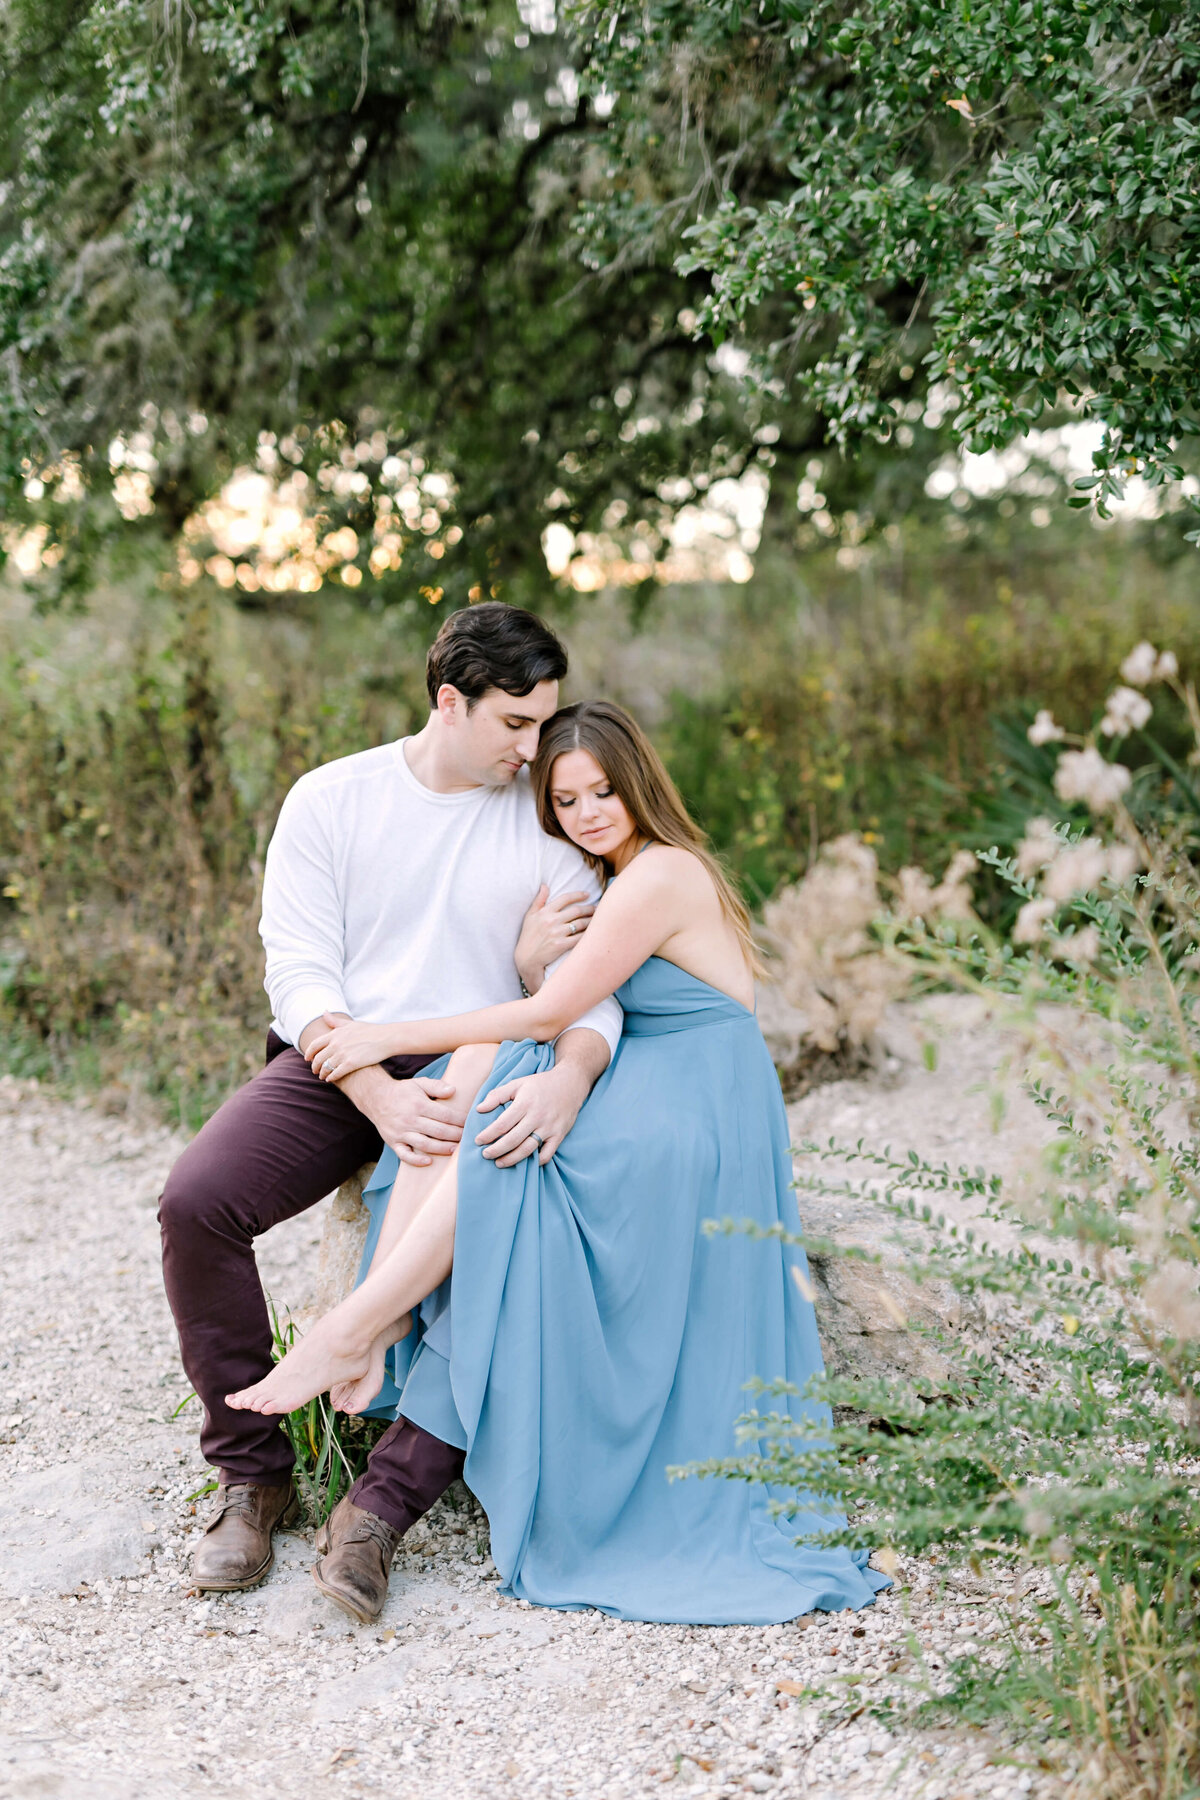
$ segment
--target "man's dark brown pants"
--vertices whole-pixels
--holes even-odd
[[[211,1118],[175,1164],[162,1193],[159,1210],[166,1290],[180,1338],[183,1366],[206,1410],[200,1446],[224,1482],[281,1485],[291,1479],[292,1453],[277,1419],[226,1407],[225,1395],[262,1378],[272,1367],[270,1322],[253,1249],[255,1236],[310,1207],[383,1150],[379,1133],[339,1089],[315,1077],[302,1055],[272,1032],[267,1039],[267,1065]],[[401,1533],[425,1513],[462,1469],[463,1453],[401,1418],[381,1437],[351,1494],[355,1504],[385,1519]],[[393,1058],[385,1067],[398,1079],[416,1074],[428,1058]]]

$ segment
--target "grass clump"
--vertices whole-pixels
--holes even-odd
[[[336,1413],[326,1393],[282,1418],[281,1423],[293,1451],[295,1484],[311,1520],[318,1525],[325,1520],[365,1469],[370,1452],[388,1426],[385,1421]],[[273,1361],[280,1361],[297,1339],[297,1328],[291,1318],[281,1322],[272,1306]]]

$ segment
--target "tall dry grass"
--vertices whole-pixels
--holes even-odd
[[[39,617],[24,594],[0,588],[0,722],[6,779],[0,786],[0,1064],[26,1072],[72,1074],[106,1087],[113,1106],[141,1093],[189,1128],[258,1063],[267,1016],[256,927],[262,858],[282,795],[302,769],[407,731],[423,717],[422,655],[437,612],[377,614],[347,598],[300,601],[292,612],[240,614],[218,590],[171,595],[134,572],[75,612]],[[578,596],[566,614],[549,591],[573,658],[567,698],[601,691],[630,705],[649,725],[694,809],[758,906],[817,863],[823,845],[856,828],[885,871],[909,862],[940,869],[978,817],[983,796],[1005,780],[987,721],[1036,692],[1069,723],[1090,716],[1112,664],[1136,635],[1168,631],[1185,659],[1200,651],[1200,620],[1191,598],[1192,564],[1156,564],[1144,550],[1080,527],[1069,544],[957,549],[912,537],[848,569],[831,549],[767,571],[747,586],[666,590],[636,630],[622,595]]]

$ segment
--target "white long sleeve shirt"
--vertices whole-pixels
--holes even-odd
[[[445,794],[426,789],[408,767],[402,740],[327,764],[300,777],[284,802],[267,855],[260,932],[266,952],[266,986],[279,1036],[294,1045],[307,1025],[328,1010],[369,1022],[444,1017],[520,998],[520,980],[512,957],[524,915],[543,881],[552,896],[578,890],[598,899],[598,882],[575,847],[542,832],[526,770],[506,786]],[[610,997],[575,1023],[598,1031],[614,1051],[623,1023],[620,1005]]]

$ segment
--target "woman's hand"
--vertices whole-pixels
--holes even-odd
[[[337,1081],[356,1071],[379,1063],[389,1056],[397,1053],[397,1026],[340,1021],[325,1014],[326,1028],[316,1033],[303,1052],[314,1071],[325,1081]]]
[[[543,883],[525,916],[514,955],[515,965],[525,986],[531,994],[539,990],[544,980],[546,967],[573,947],[585,930],[595,908],[584,892],[569,893],[549,900],[549,887]]]
[[[477,1103],[481,1115],[503,1108],[499,1116],[476,1135],[475,1143],[481,1147],[484,1159],[494,1161],[499,1167],[510,1168],[534,1153],[543,1166],[549,1162],[573,1126],[590,1089],[590,1078],[575,1064],[563,1060],[546,1071],[517,1078],[494,1088]]]

